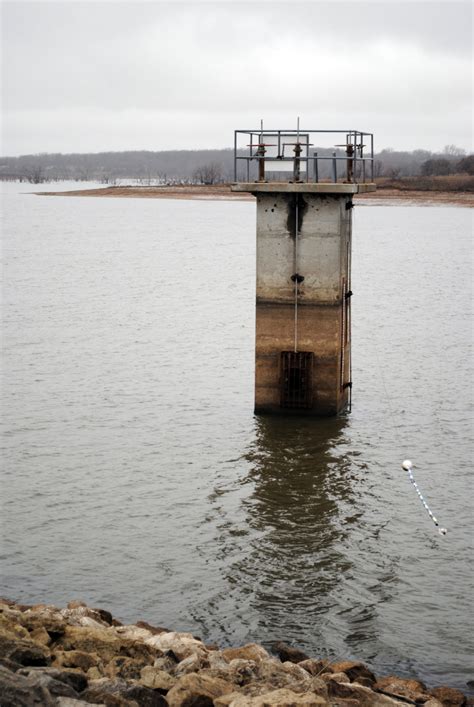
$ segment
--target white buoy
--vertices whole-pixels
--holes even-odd
[[[413,467],[413,465],[411,461],[407,459],[408,460],[404,460],[402,464],[402,468],[406,471],[410,471]]]

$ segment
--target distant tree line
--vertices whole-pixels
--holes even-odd
[[[61,180],[98,181],[108,184],[113,184],[122,179],[133,179],[142,184],[212,184],[229,182],[234,179],[233,149],[215,150],[189,150],[108,152],[80,154],[44,153],[0,158],[0,179],[22,180],[37,184],[42,182]],[[375,155],[375,177],[385,177],[395,179],[406,177],[458,174],[474,175],[474,156],[453,145],[447,145],[441,154],[424,150],[398,151],[388,148]],[[315,148],[319,155],[332,154],[330,150],[323,148]],[[245,179],[246,175],[239,166],[238,179]],[[329,170],[329,161],[323,168],[322,178],[329,175],[323,170]],[[339,149],[337,155],[342,156],[343,152]]]
[[[120,179],[134,179],[145,185],[155,183],[169,184],[180,183],[215,183],[233,180],[233,149],[222,150],[142,151],[64,154],[60,153],[44,153],[0,158],[0,179],[12,179],[37,183],[60,180],[97,181],[112,185]]]

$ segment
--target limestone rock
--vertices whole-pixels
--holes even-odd
[[[161,627],[156,627],[152,625],[145,621],[137,621],[135,625],[139,628],[142,628],[147,630],[151,632],[152,635],[158,635],[162,633],[170,633],[169,629],[168,629]]]
[[[86,707],[93,704],[92,702],[84,702],[84,700],[77,700],[73,697],[57,697],[55,703],[56,707]],[[104,703],[102,703],[102,707],[105,707]],[[101,707],[96,704],[95,707]]]
[[[43,605],[38,608],[32,607],[21,613],[20,620],[21,625],[31,633],[38,630],[43,629],[47,631],[52,641],[64,634],[66,623],[59,610],[51,606]]]
[[[154,690],[144,686],[137,684],[136,685],[130,686],[124,694],[126,698],[136,701],[139,707],[168,707],[168,701],[160,694],[158,690]]]
[[[376,681],[376,677],[364,663],[356,661],[342,661],[331,664],[334,673],[341,672],[346,674],[351,682],[352,682],[359,678],[367,678],[373,685]]]
[[[234,661],[228,663],[221,657],[217,659],[215,655],[211,661],[211,653],[205,659],[204,664],[207,666],[200,671],[200,675],[206,675],[212,678],[218,678],[227,682],[238,683],[239,677],[230,666]],[[181,663],[172,671],[173,675],[180,675],[180,671]],[[250,661],[238,661],[237,659],[236,663],[247,663]]]
[[[67,605],[67,609],[74,609],[83,607],[87,607],[86,603],[80,600],[71,600]]]
[[[358,701],[359,707],[401,707],[401,702],[386,695],[375,692],[371,689],[363,686],[357,683],[344,683],[333,680],[329,680],[327,684],[330,703],[339,702],[339,698]]]
[[[177,665],[177,661],[175,659],[172,655],[167,654],[163,656],[158,658],[154,661],[153,666],[154,667],[167,672],[171,672],[175,667]]]
[[[241,692],[231,692],[214,699],[212,703],[214,707],[230,707],[235,705],[237,699],[243,698]],[[250,697],[245,704],[248,704]]]
[[[223,656],[221,651],[211,651],[208,656],[209,665],[211,669],[215,669],[228,670],[228,666],[231,661],[225,660]]]
[[[2,666],[6,668],[12,672],[17,672],[20,668],[24,667],[22,665],[5,657],[0,657],[0,666]]]
[[[179,679],[172,689],[168,692],[166,697],[169,707],[185,707],[193,705],[204,707],[212,707],[214,700],[222,695],[233,692],[235,688],[231,683],[218,678],[214,678],[208,675],[191,674],[183,676]]]
[[[99,612],[84,605],[81,605],[76,607],[64,609],[60,613],[66,620],[69,625],[73,625],[99,629],[110,624],[104,620]]]
[[[33,606],[26,610],[23,614],[24,619],[27,620],[32,617],[39,618],[44,621],[49,619],[62,620],[62,616],[60,610],[56,607],[51,605],[43,604],[38,604],[40,605]]]
[[[145,645],[155,648],[163,652],[172,651],[180,661],[189,656],[195,654],[203,655],[207,653],[204,644],[200,641],[196,639],[190,633],[168,632],[153,636],[145,640]]]
[[[91,667],[98,666],[103,667],[102,662],[98,654],[93,652],[88,652],[80,650],[71,650],[69,651],[55,651],[53,655],[53,663],[54,667],[78,668],[86,673]]]
[[[379,678],[373,686],[373,689],[383,691],[384,693],[388,693],[396,698],[398,696],[407,698],[414,701],[426,701],[427,696],[423,699],[422,699],[427,689],[424,683],[415,679],[409,679],[399,678],[395,676],[387,676],[385,677]]]
[[[115,628],[116,635],[133,640],[145,641],[155,635],[147,629],[133,625],[124,625]]]
[[[49,665],[51,661],[50,652],[48,648],[29,639],[16,639],[8,638],[0,634],[0,656],[25,666],[31,665],[44,666]]]
[[[21,607],[8,600],[0,600],[0,707],[75,707],[88,702],[109,707],[286,707],[302,705],[341,707],[406,707],[408,701],[426,707],[474,707],[474,702],[453,688],[441,687],[428,691],[422,682],[389,676],[378,680],[367,666],[358,661],[339,661],[333,664],[308,658],[303,651],[281,642],[273,646],[280,659],[272,658],[262,646],[254,643],[222,650],[205,644],[191,633],[172,632],[141,621],[134,625],[123,625],[107,611],[89,608],[81,601],[70,602],[64,611],[45,604]]]
[[[251,660],[256,662],[260,662],[264,660],[268,660],[270,657],[269,653],[261,646],[255,643],[251,643],[240,647],[232,648],[228,648],[221,651],[221,654],[225,661],[229,663],[235,659]]]
[[[29,632],[19,623],[19,619],[21,616],[20,612],[9,611],[7,607],[6,609],[0,613],[0,631],[1,635],[14,639],[19,638],[29,638]]]
[[[87,615],[108,625],[112,625],[114,619],[110,612],[99,608],[89,608],[86,603],[80,600],[72,600],[67,605],[66,609],[60,612],[64,615],[67,616]],[[79,610],[76,614],[75,610]]]
[[[209,667],[209,663],[206,657],[202,654],[193,654],[185,658],[177,664],[172,673],[177,677],[187,674],[197,672],[205,668]]]
[[[259,664],[253,660],[233,659],[227,666],[227,679],[236,685],[243,686],[248,684],[258,678],[259,672],[258,668]]]
[[[32,631],[30,635],[31,640],[49,647],[52,643],[52,639],[48,632],[41,626]]]
[[[302,693],[311,690],[313,679],[310,674],[298,665],[291,662],[282,663],[274,658],[260,663],[258,667],[258,680],[270,689],[274,689],[287,688],[296,693]]]
[[[373,688],[374,684],[373,680],[364,676],[360,676],[360,677],[355,678],[354,682],[361,685],[366,687]]]
[[[78,693],[82,692],[87,686],[87,679],[80,671],[59,669],[52,667],[30,667],[18,669],[18,673],[24,675],[45,674],[72,687]]]
[[[33,688],[44,688],[53,697],[62,696],[75,698],[79,697],[78,693],[67,683],[59,680],[54,679],[51,675],[41,672],[32,672],[27,677],[28,684]],[[19,672],[15,673],[19,678]]]
[[[311,684],[311,691],[318,695],[327,699],[328,697],[328,691],[327,684],[322,680],[320,676],[312,677]]]
[[[332,673],[333,671],[328,662],[323,660],[308,659],[298,663],[300,667],[304,669],[308,672],[313,676],[325,674]]]
[[[57,697],[55,704],[56,707],[84,707],[85,704],[83,700],[67,697]],[[103,702],[99,705],[96,704],[96,707],[107,707]]]
[[[238,696],[230,702],[216,701],[214,704],[219,707],[223,707],[227,704],[230,707],[298,707],[301,705],[308,707],[322,707],[329,704],[325,699],[311,693],[300,694],[286,688],[270,691],[250,699],[244,696]]]
[[[441,686],[430,690],[429,694],[433,696],[437,700],[447,707],[462,707],[466,702],[466,696],[459,690],[445,686]]]
[[[11,606],[15,606],[15,602],[12,600],[5,597],[0,597],[0,605]]]
[[[103,679],[92,681],[86,691],[81,694],[81,698],[88,702],[97,703],[98,700],[105,703],[107,706],[117,705],[117,707],[132,707],[132,705],[137,705],[137,707],[167,707],[167,702],[158,692],[138,683],[130,684],[122,680],[111,680],[103,677]]]
[[[115,627],[110,627],[98,629],[73,626],[67,626],[65,633],[57,642],[57,647],[66,651],[77,650],[92,653],[97,653],[104,663],[107,663],[117,655],[122,655],[143,660],[143,664],[150,664],[161,654],[156,649],[142,642],[116,636]]]
[[[124,656],[116,656],[106,665],[104,671],[106,676],[113,678],[120,678],[124,680],[139,680],[142,668],[143,668],[143,661]]]
[[[94,666],[88,669],[86,674],[88,680],[95,680],[100,679],[104,677],[104,671],[102,670],[97,666]]]
[[[8,669],[0,665],[0,687],[1,703],[2,707],[54,707],[55,700],[44,686],[31,684],[27,676],[19,675],[8,670]]]
[[[140,707],[138,703],[134,700],[131,700],[123,697],[117,693],[100,692],[89,688],[87,691],[86,703],[95,705],[99,704],[108,707]]]
[[[21,624],[31,633],[37,630],[44,629],[53,641],[57,639],[64,634],[66,626],[66,622],[62,616],[56,610],[52,610],[50,606],[38,612],[33,612],[32,610],[28,610],[22,614],[21,620]]]
[[[298,648],[295,648],[281,641],[272,644],[272,651],[277,654],[282,662],[288,662],[299,663],[309,659],[309,656]]]
[[[176,683],[177,679],[168,673],[153,666],[146,666],[141,671],[139,682],[143,685],[152,689],[158,690],[163,694],[169,691]]]
[[[109,611],[99,608],[100,609],[94,608],[93,611],[99,614],[100,617],[105,624],[109,625],[113,625],[114,619],[112,615]]]
[[[320,678],[327,683],[330,681],[333,681],[341,683],[351,683],[348,677],[345,673],[341,672],[335,673],[321,673]]]

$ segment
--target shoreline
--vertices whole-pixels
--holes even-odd
[[[38,704],[50,707],[78,707],[82,704],[99,704],[108,707],[292,707],[300,705],[319,707],[404,707],[408,704],[429,707],[469,707],[474,701],[458,689],[445,686],[428,687],[421,680],[390,676],[376,677],[368,666],[359,661],[339,659],[335,662],[307,656],[303,651],[279,641],[272,646],[272,655],[262,646],[256,643],[221,649],[216,645],[209,645],[190,633],[177,632],[141,621],[125,626],[107,610],[88,607],[83,601],[71,601],[64,610],[47,604],[23,605],[0,597],[0,691],[2,707],[27,707]]]
[[[215,201],[213,200],[253,201],[255,197],[250,194],[240,192],[232,192],[229,185],[216,185],[210,186],[191,185],[187,186],[158,186],[146,187],[108,186],[90,189],[81,189],[65,191],[33,192],[37,196],[53,196],[86,197],[174,199]],[[359,205],[414,205],[423,206],[442,205],[474,207],[474,192],[425,191],[389,188],[377,189],[377,191],[364,194],[356,194],[354,198]]]

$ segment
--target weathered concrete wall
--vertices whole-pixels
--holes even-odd
[[[347,240],[350,235],[351,211],[345,207],[351,203],[351,196],[342,196],[301,194],[297,196],[285,193],[271,195],[259,194],[257,198],[257,301],[294,302],[294,284],[290,278],[295,272],[294,252],[295,248],[295,225],[298,211],[299,230],[298,237],[298,270],[305,278],[299,289],[299,301],[333,304],[341,298],[341,276],[346,271]],[[294,208],[296,198],[298,208]]]
[[[350,369],[350,301],[345,295],[350,289],[351,211],[352,193],[298,193],[257,191],[257,279],[255,412],[288,413],[287,409],[281,407],[281,379],[280,360],[281,352],[295,350],[295,285],[291,278],[296,272],[305,278],[298,286],[297,329],[297,351],[313,351],[312,403],[310,407],[299,411],[307,414],[330,415],[339,413],[347,406]],[[296,224],[298,224],[297,247],[297,259],[295,263]]]

